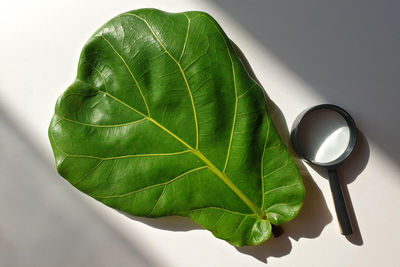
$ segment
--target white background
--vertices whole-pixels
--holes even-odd
[[[146,266],[263,266],[267,263],[271,266],[399,266],[398,256],[400,191],[399,170],[399,109],[397,104],[400,94],[400,60],[399,5],[389,1],[366,1],[358,4],[350,1],[334,1],[316,4],[312,1],[281,2],[270,1],[260,4],[255,1],[125,1],[121,0],[107,1],[46,1],[8,1],[0,6],[0,112],[10,123],[0,124],[5,137],[14,131],[16,137],[1,138],[0,188],[0,266],[51,266],[56,263],[60,266],[103,266],[139,264]],[[356,219],[356,233],[348,239],[340,235],[327,180],[319,175],[324,172],[307,166],[310,175],[304,174],[307,195],[303,209],[297,218],[284,226],[285,234],[277,239],[273,238],[261,246],[238,249],[221,240],[184,218],[165,218],[154,220],[127,217],[79,193],[55,174],[51,150],[47,135],[47,128],[53,112],[56,99],[74,79],[80,50],[93,32],[105,22],[120,13],[143,7],[153,7],[173,12],[200,10],[208,12],[218,21],[231,39],[240,47],[269,96],[279,107],[286,122],[278,114],[274,116],[290,128],[294,119],[302,110],[316,104],[331,103],[342,106],[352,114],[361,132],[356,151],[340,172],[351,199],[350,211]],[[39,167],[35,168],[33,152],[26,153],[18,138],[20,134],[50,163],[45,175],[39,175]],[[103,228],[95,228],[99,221],[105,222]],[[34,202],[42,197],[47,196],[45,202]],[[29,172],[19,175],[25,167]],[[41,210],[39,219],[35,210]],[[57,231],[64,232],[58,238]]]

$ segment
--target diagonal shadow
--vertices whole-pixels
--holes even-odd
[[[0,225],[0,266],[115,266],[164,266],[159,258],[149,255],[142,250],[139,243],[130,241],[120,232],[102,218],[78,196],[77,192],[72,192],[72,187],[56,173],[55,168],[36,146],[28,136],[29,130],[12,120],[12,114],[7,114],[0,100],[0,212],[1,216]]]
[[[328,103],[333,103],[343,107],[349,111],[367,138],[374,141],[394,162],[400,162],[400,141],[398,134],[400,127],[398,120],[398,100],[400,96],[400,54],[398,50],[400,43],[399,27],[400,23],[400,2],[395,0],[384,1],[368,0],[362,2],[341,0],[331,1],[322,1],[304,0],[296,1],[282,0],[278,1],[268,0],[261,1],[253,0],[244,1],[236,0],[212,0],[240,24],[272,53],[289,69],[297,75]]]

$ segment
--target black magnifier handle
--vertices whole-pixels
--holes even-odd
[[[349,235],[353,233],[353,231],[349,217],[347,209],[343,195],[342,190],[337,173],[336,169],[328,169],[328,173],[330,186],[334,201],[336,212],[340,226],[341,233],[344,235]]]

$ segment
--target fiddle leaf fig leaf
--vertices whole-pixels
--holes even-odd
[[[201,12],[168,13],[153,9],[142,9],[121,14],[103,25],[84,46],[79,61],[77,78],[58,100],[49,129],[49,135],[55,158],[58,172],[79,190],[111,207],[136,216],[155,217],[176,215],[189,217],[217,236],[237,246],[261,244],[271,236],[271,224],[279,225],[292,219],[296,216],[303,203],[304,189],[299,171],[288,151],[276,132],[267,109],[262,88],[251,77],[238,57],[228,38],[215,20],[208,14]]]

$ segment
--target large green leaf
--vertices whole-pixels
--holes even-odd
[[[238,246],[259,244],[270,237],[272,224],[279,225],[295,217],[303,203],[304,189],[298,169],[278,135],[268,114],[262,89],[249,75],[234,50],[228,38],[212,17],[203,12],[167,13],[153,9],[142,9],[121,14],[105,24],[92,36],[85,46],[80,57],[77,78],[58,100],[49,130],[49,134],[55,157],[58,172],[78,189],[109,206],[136,216],[155,217],[173,215],[188,216],[218,237]]]

